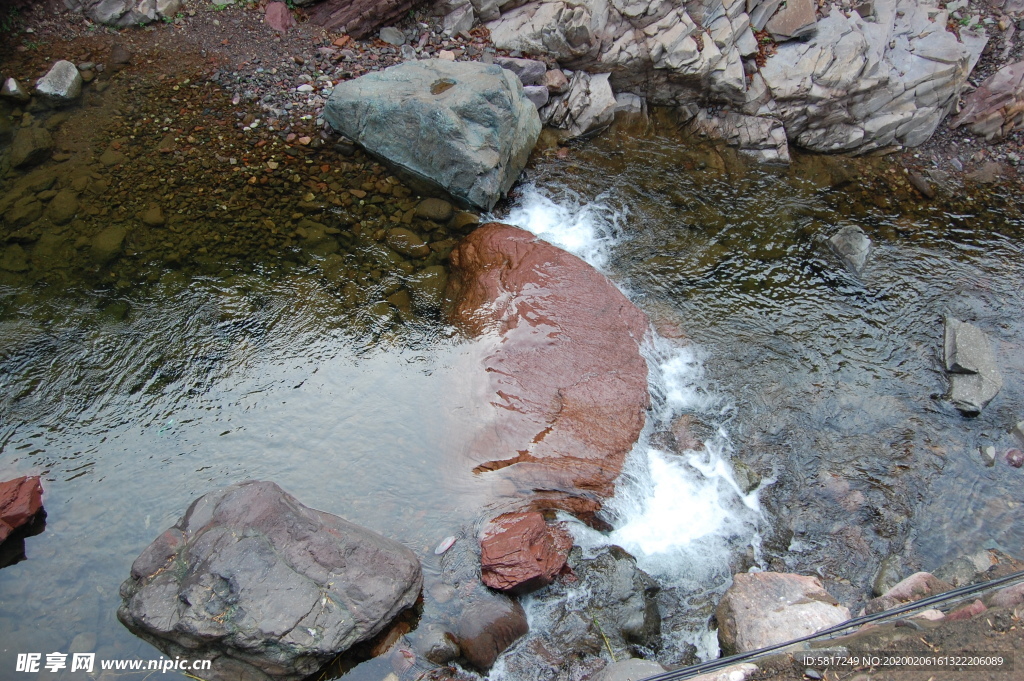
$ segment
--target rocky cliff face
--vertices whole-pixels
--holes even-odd
[[[608,3],[591,0],[540,0],[510,9],[487,24],[496,47],[536,55],[548,55],[569,68],[609,74],[614,92],[633,92],[656,104],[679,106],[699,132],[731,142],[761,160],[786,162],[788,153],[772,136],[781,125],[790,143],[818,152],[851,151],[861,153],[893,146],[916,146],[927,140],[957,99],[987,40],[982,33],[948,31],[949,13],[934,0],[883,0],[856,12],[828,6],[818,13],[808,3],[747,0],[701,0],[681,5],[664,0],[618,0]],[[709,123],[707,108],[724,108]]]

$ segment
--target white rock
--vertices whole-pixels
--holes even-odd
[[[548,123],[554,127],[567,130],[570,138],[578,137],[605,127],[614,120],[616,101],[609,82],[609,74],[592,75],[583,71],[578,71],[573,75],[568,92],[553,99],[547,108]]]
[[[62,60],[55,63],[48,73],[36,82],[36,91],[43,100],[54,106],[65,106],[75,101],[80,94],[83,83],[82,77],[73,63]]]
[[[14,78],[7,78],[0,89],[0,97],[20,103],[24,103],[30,101],[30,96],[20,83]]]

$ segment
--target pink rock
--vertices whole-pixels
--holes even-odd
[[[1004,66],[991,76],[981,83],[979,87],[964,98],[964,105],[960,113],[951,121],[950,126],[954,128],[964,125],[968,126],[974,134],[983,136],[989,141],[1002,138],[1014,130],[1019,129],[1024,121],[1024,60]]]
[[[1015,468],[1021,468],[1024,464],[1024,452],[1018,449],[1011,449],[1006,452],[1005,457],[1008,464]]]
[[[898,605],[915,601],[951,590],[953,586],[946,582],[937,578],[926,572],[918,572],[898,583],[881,596],[868,601],[865,607],[865,613],[870,614],[893,608]]]
[[[0,483],[0,542],[4,541],[15,530],[31,521],[42,508],[42,488],[39,476],[27,476]]]
[[[521,595],[550,584],[565,567],[567,557],[572,545],[572,538],[562,527],[548,526],[540,512],[506,513],[491,521],[484,529],[480,540],[481,550],[481,574],[484,584],[496,590]]]
[[[472,231],[451,254],[452,271],[447,289],[450,321],[468,335],[481,338],[482,358],[466,375],[466,380],[477,383],[484,400],[492,406],[488,424],[470,443],[468,455],[476,473],[511,483],[535,510],[561,508],[591,522],[603,499],[611,496],[624,460],[642,430],[649,401],[646,363],[639,350],[648,326],[647,318],[611,282],[584,261],[516,227],[491,222]]]
[[[946,621],[951,621],[966,620],[984,612],[988,609],[980,600],[976,600],[972,603],[961,607],[949,613],[946,617]]]
[[[996,591],[989,599],[989,607],[997,607],[1012,608],[1024,603],[1024,582],[1022,582]]]
[[[286,33],[288,29],[295,25],[295,21],[285,2],[271,2],[267,4],[265,15],[265,22],[274,30],[281,33]]]
[[[733,654],[753,650],[802,637],[844,622],[850,618],[849,610],[839,604],[822,586],[818,578],[784,573],[762,572],[735,574],[733,583],[726,592],[716,610],[719,640],[724,654]]]

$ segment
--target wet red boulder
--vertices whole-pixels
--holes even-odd
[[[625,458],[641,432],[649,402],[646,363],[639,350],[649,325],[646,317],[607,278],[580,259],[516,227],[490,222],[465,237],[451,254],[452,271],[447,289],[449,320],[466,333],[479,339],[483,349],[478,365],[470,369],[492,409],[473,440],[468,453],[476,473],[506,479],[533,509],[563,508],[592,523],[603,499],[611,495]]]
[[[506,513],[490,521],[480,535],[482,583],[496,590],[519,595],[531,592],[549,584],[565,568],[568,554],[572,546],[572,538],[566,530],[559,526],[549,526],[540,512]]]
[[[39,476],[25,476],[16,479],[0,483],[0,542],[4,541],[15,530],[31,521],[42,509],[42,489]]]

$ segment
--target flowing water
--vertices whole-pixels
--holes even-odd
[[[615,530],[605,535],[575,523],[576,542],[590,552],[611,543],[626,547],[661,584],[666,643],[659,656],[667,663],[717,654],[709,615],[732,570],[754,567],[819,573],[835,595],[851,605],[864,597],[883,558],[905,575],[988,545],[1020,554],[1022,474],[1002,463],[987,468],[976,450],[982,445],[1011,446],[1007,430],[1024,415],[1024,317],[1024,224],[1011,193],[965,194],[925,206],[842,169],[804,159],[793,171],[749,168],[670,135],[608,134],[573,150],[569,160],[540,156],[512,205],[499,215],[583,257],[607,274],[651,316],[654,329],[645,350],[651,372],[652,412],[605,514]],[[337,514],[403,542],[422,558],[428,584],[441,572],[432,548],[448,534],[471,539],[486,492],[458,456],[483,408],[463,378],[476,349],[442,324],[434,311],[415,311],[389,297],[421,272],[382,250],[380,225],[390,225],[388,202],[369,215],[351,215],[362,202],[329,212],[347,234],[284,238],[244,253],[242,258],[183,256],[186,248],[153,243],[170,254],[136,267],[124,261],[63,271],[62,277],[5,274],[0,284],[0,480],[28,473],[44,476],[46,531],[25,540],[27,559],[0,570],[0,669],[13,669],[17,652],[96,652],[98,658],[158,658],[160,653],[127,632],[115,619],[119,587],[136,555],[204,492],[248,478],[272,479],[309,506]],[[942,399],[946,381],[940,369],[941,318],[946,311],[979,325],[990,335],[1004,380],[1003,391],[978,419],[963,418]],[[823,245],[823,239],[848,222],[865,228],[876,247],[863,274],[851,274]],[[382,657],[357,667],[346,678],[378,680],[393,670]],[[532,627],[541,631],[550,606],[542,591],[527,602]],[[338,264],[361,287],[356,293],[339,285]],[[225,201],[225,216],[249,197],[245,188]],[[427,233],[442,254],[454,233]],[[689,436],[683,443],[671,433],[682,423]],[[205,217],[203,229],[220,230],[216,217]],[[370,167],[354,160],[355,175]]]

